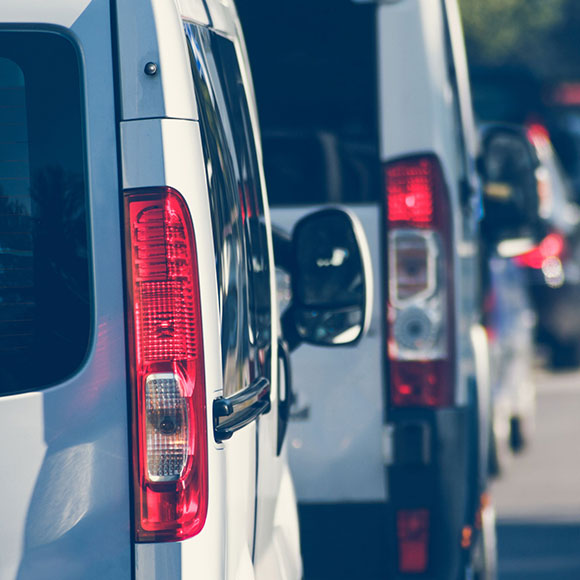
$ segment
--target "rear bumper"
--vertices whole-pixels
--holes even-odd
[[[430,516],[428,570],[425,575],[412,575],[416,577],[443,580],[453,580],[460,578],[468,553],[461,546],[462,529],[467,525],[473,525],[481,490],[479,484],[476,422],[468,407],[404,412],[400,410],[394,424],[394,452],[393,463],[388,467],[390,504],[389,510],[390,578],[408,578],[410,575],[398,574],[398,558],[396,540],[396,514],[398,510],[428,509]]]
[[[387,469],[389,477],[389,502],[364,503],[304,504],[299,505],[302,547],[306,578],[348,578],[346,577],[430,580],[459,580],[469,555],[461,546],[462,529],[466,525],[473,525],[481,491],[477,474],[478,460],[476,430],[471,407],[399,412],[395,422],[391,424],[393,436],[393,462]],[[425,574],[399,574],[396,538],[396,512],[401,509],[428,509],[430,513],[429,567]]]

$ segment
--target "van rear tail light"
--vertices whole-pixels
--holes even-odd
[[[387,350],[390,363],[390,401],[393,406],[448,406],[453,404],[453,335],[452,270],[451,235],[452,223],[447,189],[439,163],[435,156],[419,156],[388,164],[385,169],[387,236],[388,284],[387,315],[389,328]]]
[[[399,510],[397,513],[397,538],[399,571],[403,573],[423,573],[427,571],[428,565],[429,527],[429,511],[425,509],[419,509],[415,510]]]
[[[129,300],[129,325],[133,412],[134,488],[136,526],[136,541],[142,542],[183,540],[200,532],[205,522],[208,501],[207,430],[200,294],[196,249],[191,218],[185,202],[178,192],[169,188],[125,192],[126,233]]]

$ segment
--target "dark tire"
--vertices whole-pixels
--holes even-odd
[[[557,370],[561,370],[577,368],[580,366],[580,346],[577,342],[565,343],[554,340],[550,341],[550,368]]]
[[[509,440],[499,439],[494,430],[492,421],[489,431],[488,460],[488,473],[490,477],[497,478],[503,474],[513,458],[509,443]]]
[[[497,441],[492,429],[490,429],[489,443],[488,450],[488,472],[490,477],[495,478],[501,474],[502,470],[501,462],[499,457]]]
[[[523,420],[519,417],[512,417],[510,423],[510,446],[514,453],[521,453],[527,446],[530,441],[525,429]]]

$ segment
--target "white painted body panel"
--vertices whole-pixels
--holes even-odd
[[[117,12],[119,35],[119,52],[121,56],[119,65],[122,120],[155,118],[198,119],[196,103],[192,98],[193,86],[187,49],[181,18],[173,1],[153,0],[142,2],[138,0],[125,0],[117,2]],[[146,64],[151,62],[158,66],[157,75],[151,76],[144,74]]]
[[[294,384],[297,400],[293,410],[294,417],[290,422],[288,436],[289,455],[299,501],[307,503],[336,503],[358,501],[385,501],[387,497],[386,475],[382,440],[384,405],[382,382],[382,310],[380,305],[381,295],[380,212],[378,206],[354,205],[348,207],[360,219],[369,243],[372,264],[374,283],[370,328],[366,336],[354,346],[337,348],[321,348],[304,344],[292,355]],[[290,231],[297,220],[316,208],[272,208],[273,224]]]
[[[204,25],[209,25],[210,21],[203,0],[177,0],[178,8],[182,18]]]
[[[87,150],[94,303],[92,339],[85,363],[72,378],[56,386],[39,392],[0,398],[0,462],[3,466],[0,475],[0,537],[5,547],[0,558],[0,577],[4,580],[25,580],[46,577],[47,571],[59,580],[98,579],[125,580],[131,578],[130,497],[128,474],[128,421],[126,375],[123,272],[119,205],[117,201],[118,177],[109,0],[43,2],[21,0],[3,3],[0,20],[12,23],[43,22],[69,31],[82,47],[87,135]],[[95,534],[94,529],[103,529],[103,534]]]

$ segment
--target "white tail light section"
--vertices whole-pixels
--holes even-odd
[[[147,476],[151,482],[176,481],[181,477],[188,461],[189,427],[189,419],[186,399],[182,395],[183,390],[179,384],[179,380],[173,373],[160,373],[147,375],[145,390],[146,424]]]
[[[446,326],[446,293],[444,272],[442,272],[443,261],[442,242],[437,232],[402,229],[389,232],[389,277],[393,338],[389,343],[389,354],[394,358],[405,360],[416,360],[441,358],[447,355]]]
[[[126,231],[129,302],[130,361],[132,382],[135,524],[136,541],[181,541],[200,532],[204,525],[207,511],[207,425],[199,279],[196,249],[191,218],[185,202],[179,193],[169,187],[125,192]]]
[[[385,167],[386,198],[388,285],[387,313],[389,333],[387,349],[390,365],[390,403],[395,406],[445,406],[453,404],[453,327],[451,234],[452,222],[450,218],[448,193],[439,163],[434,156],[420,156],[394,162]]]

